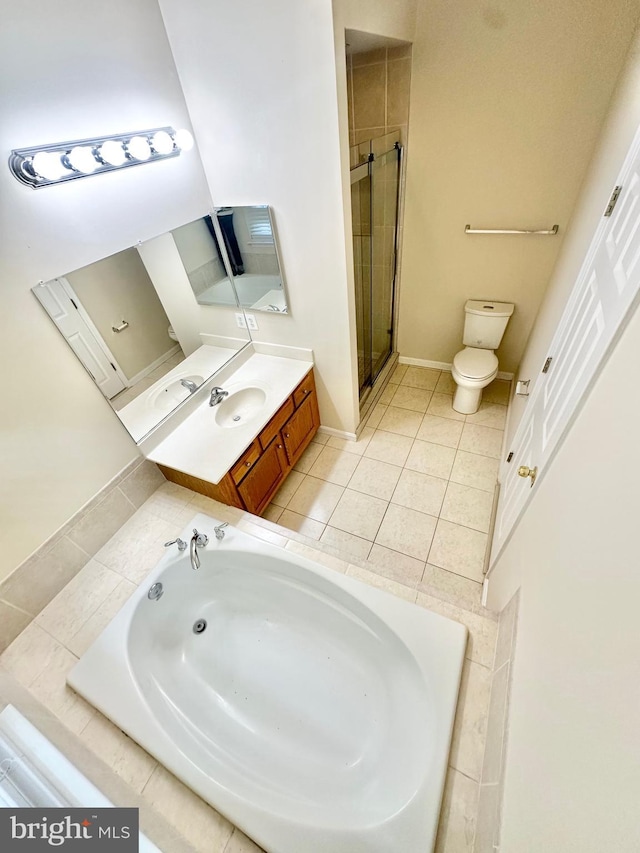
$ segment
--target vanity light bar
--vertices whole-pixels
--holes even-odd
[[[189,151],[193,146],[193,137],[188,130],[174,130],[171,126],[142,131],[12,150],[9,160],[10,170],[20,182],[35,189],[61,183],[91,175],[177,156],[183,151]]]

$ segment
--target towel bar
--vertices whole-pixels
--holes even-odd
[[[550,230],[532,230],[510,229],[472,229],[468,223],[465,227],[465,233],[470,234],[524,234],[547,235],[554,235],[558,233],[559,226],[556,223]]]

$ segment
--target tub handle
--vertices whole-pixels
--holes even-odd
[[[177,544],[179,552],[186,550],[187,546],[187,542],[179,538],[174,539],[168,542],[164,543],[164,547],[169,547],[174,544]]]

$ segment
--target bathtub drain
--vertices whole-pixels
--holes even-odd
[[[194,623],[192,631],[196,634],[200,634],[204,632],[207,626],[207,622],[203,619],[199,619]]]

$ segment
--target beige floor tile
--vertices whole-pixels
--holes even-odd
[[[463,422],[453,420],[449,418],[444,418],[432,415],[426,414],[415,438],[422,440],[441,445],[453,448],[457,448],[463,428]]]
[[[381,499],[352,490],[346,489],[329,520],[331,526],[363,538],[373,542],[387,507],[387,502]]]
[[[489,668],[477,663],[466,660],[463,670],[449,761],[450,765],[475,781],[480,782],[483,760],[484,747],[486,736],[492,673]]]
[[[376,429],[378,426],[388,407],[379,403],[373,407],[373,408],[367,418],[365,425],[370,428]]]
[[[40,673],[48,666],[60,644],[35,622],[31,622],[12,642],[0,657],[0,665],[25,687],[29,687]]]
[[[399,386],[391,386],[395,392],[392,398],[389,402],[391,406],[410,410],[425,414],[432,395],[431,391],[400,384]]]
[[[367,566],[370,570],[410,587],[415,587],[422,577],[424,570],[425,562],[374,543],[367,560]]]
[[[493,403],[483,400],[477,412],[467,416],[466,423],[471,423],[485,426],[497,429],[503,430],[505,426],[506,420],[507,407],[504,405]]]
[[[456,451],[452,448],[419,440],[416,440],[413,444],[405,464],[406,468],[443,479],[448,479],[454,462]]]
[[[189,521],[194,514],[194,508],[190,507],[188,517],[180,525],[157,518],[142,508],[96,553],[95,560],[136,584],[140,583],[166,553],[164,543],[173,540],[181,531],[181,527]]]
[[[418,591],[417,598],[417,604],[465,625],[469,633],[466,651],[466,658],[489,668],[493,665],[497,637],[498,623],[493,614],[483,615],[445,601],[440,598]]]
[[[450,767],[447,775],[435,849],[435,853],[472,853],[473,847],[479,789],[478,783]]]
[[[435,388],[440,377],[441,371],[436,369],[426,368],[415,366],[409,366],[406,371],[400,384],[412,387],[431,391]]]
[[[483,572],[485,553],[487,545],[487,534],[440,519],[438,524],[428,558],[429,563],[440,567],[478,582],[482,582],[484,578]]]
[[[496,379],[486,387],[483,391],[482,397],[483,401],[497,403],[507,406],[510,398],[511,384],[510,380],[504,380]]]
[[[312,439],[312,443],[317,443],[322,445],[326,445],[329,441],[331,434],[318,431],[314,435]]]
[[[262,517],[272,522],[277,523],[284,510],[284,508],[272,502],[262,513]]]
[[[125,579],[121,579],[117,587],[103,602],[93,614],[84,623],[66,645],[74,655],[78,657],[82,656],[99,635],[106,627],[128,600],[137,587]]]
[[[438,393],[452,395],[455,393],[457,386],[452,376],[451,372],[443,370],[436,386],[434,390]]]
[[[339,550],[348,559],[366,560],[372,545],[371,541],[331,526],[327,525],[320,539],[322,543],[329,545]]]
[[[326,523],[331,515],[344,491],[343,487],[308,476],[299,487],[290,501],[287,509],[307,517]]]
[[[500,458],[503,439],[503,431],[476,424],[465,423],[459,445],[459,450],[461,450],[498,459]]]
[[[403,469],[401,467],[377,460],[366,458],[362,458],[348,484],[348,488],[360,492],[389,501],[392,495]]]
[[[196,850],[223,851],[233,832],[233,825],[201,799],[163,767],[158,765],[145,786],[143,796],[157,812],[164,816]]]
[[[128,500],[120,489],[116,487],[109,492],[100,502],[83,515],[76,525],[68,531],[68,538],[89,555],[94,555],[111,537],[134,513],[136,508],[132,502]]]
[[[387,510],[375,540],[376,544],[395,550],[421,561],[425,561],[429,552],[435,529],[437,519],[427,514],[396,505],[390,504]]]
[[[440,513],[447,488],[447,481],[442,479],[408,469],[404,469],[391,499],[392,503],[437,517]]]
[[[224,849],[224,853],[263,853],[262,848],[259,847],[239,830],[240,829],[235,828],[231,839],[228,844]]]
[[[372,427],[364,427],[357,440],[353,441],[339,438],[335,436],[331,436],[327,446],[340,450],[362,456],[364,453],[375,431]]]
[[[383,405],[389,405],[393,397],[398,386],[392,384],[388,384],[383,391],[378,400],[379,403]]]
[[[364,454],[365,458],[370,458],[389,463],[394,465],[401,466],[405,464],[414,441],[409,437],[387,432],[381,430],[377,430],[372,437]]]
[[[3,601],[0,601],[0,652],[6,650],[15,639],[28,627],[32,620],[31,615]]]
[[[36,618],[37,623],[62,644],[66,645],[83,625],[114,591],[122,581],[122,576],[97,562],[93,559],[77,574]]]
[[[54,651],[45,669],[34,679],[29,689],[32,695],[57,716],[68,729],[78,734],[87,726],[96,714],[95,709],[76,693],[67,686],[66,681],[67,674],[74,667],[78,660],[72,653],[59,644]]]
[[[493,500],[493,493],[451,482],[448,485],[446,494],[440,515],[442,519],[474,529],[484,533],[488,533],[490,524]]]
[[[302,455],[294,467],[294,471],[304,474],[307,474],[314,463],[322,451],[323,445],[315,442],[311,442]]]
[[[405,364],[398,364],[394,370],[389,380],[389,384],[400,384],[409,366]]]
[[[298,488],[304,480],[306,475],[301,472],[293,469],[288,475],[272,499],[271,504],[277,506],[284,508],[288,503]]]
[[[193,514],[189,505],[193,498],[194,493],[187,489],[170,482],[166,482],[158,489],[154,493],[144,504],[144,511],[152,514],[171,523],[175,524],[179,528],[189,521]]]
[[[405,409],[389,406],[379,424],[379,429],[389,432],[413,438],[415,437],[422,421],[422,415],[423,414]]]
[[[493,494],[497,481],[499,466],[499,460],[487,456],[483,456],[458,449],[450,476],[450,481],[484,490]]]
[[[324,551],[293,539],[290,539],[286,546],[286,550],[305,557],[342,574],[346,573],[349,563]]]
[[[342,486],[346,486],[358,465],[359,457],[350,453],[325,446],[309,470],[309,475]]]
[[[454,410],[452,406],[453,397],[451,395],[439,393],[434,393],[426,413],[436,416],[443,417],[465,422],[466,416]]]
[[[482,584],[436,566],[427,563],[421,580],[418,585],[418,590],[432,595],[437,592],[438,596],[449,602],[472,609],[475,613],[481,608]]]
[[[138,793],[143,789],[157,765],[156,761],[130,738],[101,714],[96,712],[93,718],[82,732],[80,738],[89,749],[101,759]]]
[[[325,528],[325,523],[294,512],[288,509],[284,509],[277,522],[281,526],[300,533],[312,539],[319,540]]]

